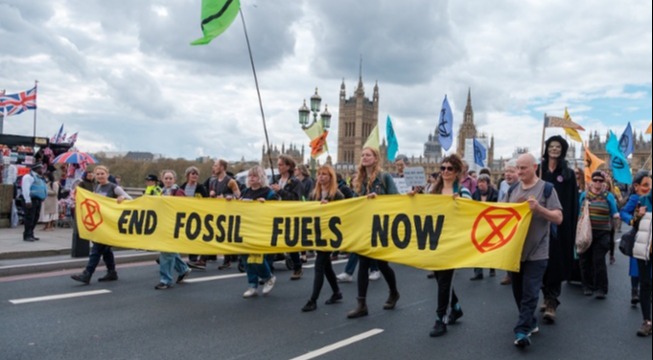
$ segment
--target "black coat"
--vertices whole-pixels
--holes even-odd
[[[493,187],[491,185],[488,189],[486,202],[498,202],[498,191]],[[480,189],[479,190],[477,186],[477,190],[472,195],[472,199],[476,201],[481,201],[481,197],[482,195]]]
[[[579,210],[579,193],[574,170],[569,168],[565,160],[559,162],[555,170],[551,172],[548,166],[548,155],[544,153],[542,165],[542,180],[549,182],[553,184],[562,207],[563,221],[561,225],[557,226],[557,238],[551,238],[550,243],[549,265],[547,271],[547,277],[552,277],[552,280],[579,280],[578,266],[575,257],[575,241]],[[561,157],[564,160],[568,147],[568,143],[562,137],[554,136],[547,140],[545,150],[551,141],[559,141],[563,146]]]

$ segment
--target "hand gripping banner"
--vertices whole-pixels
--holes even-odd
[[[146,196],[119,204],[114,200],[78,188],[76,203],[76,220],[80,236],[98,243],[126,248],[197,254],[260,254],[294,252],[306,250],[350,252],[373,258],[429,270],[479,267],[518,271],[524,241],[532,215],[527,204],[490,204],[447,196],[429,195],[408,196],[404,195],[379,196],[375,199],[359,198],[334,202],[324,205],[317,202],[290,202],[270,201],[266,202],[176,197]]]

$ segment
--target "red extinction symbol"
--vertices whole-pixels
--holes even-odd
[[[484,253],[496,250],[504,246],[510,242],[516,233],[519,222],[521,218],[520,214],[515,209],[491,207],[482,212],[475,221],[472,232],[472,239],[473,243],[480,253]],[[486,234],[478,234],[479,225],[483,222],[490,226],[492,230],[485,238],[478,238]],[[508,224],[515,218],[517,220],[511,228],[508,228]]]
[[[102,216],[100,212],[100,204],[93,200],[87,199],[80,204],[82,213],[82,222],[85,228],[90,232],[94,231],[103,221]]]

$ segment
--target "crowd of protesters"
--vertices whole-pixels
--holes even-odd
[[[407,196],[449,196],[484,202],[528,203],[533,215],[525,240],[519,272],[507,272],[499,283],[511,285],[517,310],[514,345],[521,348],[530,345],[532,335],[539,332],[538,309],[545,324],[557,322],[563,281],[576,281],[582,285],[582,294],[604,300],[609,292],[607,263],[614,263],[615,230],[623,222],[638,230],[628,273],[631,279],[631,306],[641,306],[643,322],[637,332],[638,336],[651,336],[651,174],[646,172],[638,172],[626,192],[611,184],[611,175],[602,171],[592,172],[586,183],[583,169],[571,169],[565,159],[569,145],[563,137],[555,136],[547,140],[541,162],[528,153],[506,163],[502,181],[494,185],[489,170],[469,171],[469,166],[455,154],[442,159],[439,172],[429,174],[425,186],[412,189]],[[383,172],[378,150],[364,147],[358,170],[350,180],[328,165],[320,166],[314,180],[307,168],[284,154],[277,159],[277,176],[270,179],[259,165],[249,170],[245,184],[240,184],[227,172],[228,162],[217,160],[206,182],[200,182],[201,174],[196,166],[187,168],[182,186],[177,184],[177,174],[170,169],[145,177],[145,196],[177,196],[223,198],[230,200],[271,201],[318,201],[322,204],[358,196],[374,199],[380,196],[398,194],[393,178],[401,177],[408,158],[398,158],[396,175]],[[336,276],[331,262],[339,254],[317,251],[312,293],[301,311],[308,312],[316,310],[325,278],[332,292],[324,304],[335,304],[344,298],[338,283],[357,281],[357,307],[346,314],[351,319],[368,316],[367,291],[370,280],[384,279],[388,286],[388,297],[382,308],[393,310],[400,299],[398,279],[389,263],[354,254],[347,254],[349,261],[344,273]],[[43,167],[37,163],[23,179],[22,189],[25,212],[25,241],[36,241],[33,230],[41,205],[60,192],[52,176],[43,175]],[[225,255],[220,270],[229,269],[235,262],[247,275],[247,289],[243,294],[244,299],[258,296],[258,285],[263,285],[262,295],[270,294],[277,280],[273,265],[276,255],[243,254],[239,256]],[[448,325],[455,324],[463,315],[460,298],[454,289],[454,269],[430,272],[428,277],[437,280],[437,307],[431,337],[446,335]],[[160,278],[155,290],[173,289],[175,283],[182,283],[193,269],[205,270],[207,260],[217,260],[217,256],[190,255],[187,262],[179,254],[162,252],[159,258]],[[132,198],[110,178],[109,169],[101,165],[81,175],[75,185],[121,202]],[[99,281],[118,281],[112,247],[94,243],[84,272],[71,276],[74,280],[89,284],[100,259],[104,259],[108,271]],[[578,254],[575,242],[576,227],[585,205],[589,212],[593,242],[587,251]],[[292,273],[290,280],[302,279],[306,253],[284,254]],[[40,216],[48,229],[57,215],[51,213],[49,204],[46,213]],[[472,281],[484,280],[484,268],[473,269]],[[495,269],[489,269],[489,277],[495,277]],[[359,265],[358,276],[354,277],[355,265]]]

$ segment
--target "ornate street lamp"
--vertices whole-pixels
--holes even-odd
[[[307,106],[305,99],[298,111],[299,117],[299,124],[305,129],[315,124],[318,120],[318,116],[319,114],[322,127],[325,131],[329,129],[332,115],[328,112],[328,107],[326,104],[324,110],[320,115],[320,108],[322,100],[321,96],[318,93],[318,89],[316,86],[315,92],[310,99],[310,110]],[[315,167],[316,163],[312,156],[310,162],[311,170],[311,175],[314,179],[316,170]],[[312,122],[308,125],[311,112],[313,116]]]

